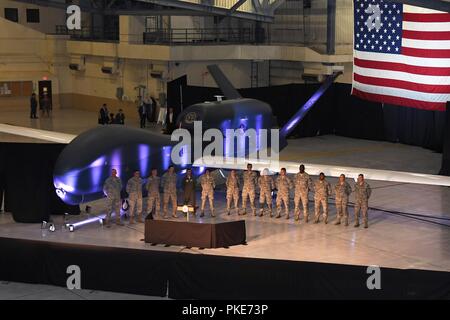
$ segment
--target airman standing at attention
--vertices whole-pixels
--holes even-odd
[[[324,221],[326,225],[328,222],[328,198],[331,194],[331,187],[330,182],[326,181],[324,173],[320,173],[319,178],[314,185],[315,196],[314,194],[315,208],[315,219],[314,223],[319,223],[320,217],[320,205],[323,209]]]
[[[243,174],[243,178],[242,201],[242,210],[243,210],[242,214],[245,216],[246,212],[247,196],[250,200],[250,204],[254,215],[256,216],[255,198],[257,178],[257,174],[253,171],[252,170],[252,164],[248,163],[250,164],[247,164],[247,169]]]
[[[147,206],[147,214],[153,214],[153,210],[155,207],[155,214],[160,217],[160,190],[159,192],[160,184],[160,178],[158,175],[157,169],[154,167],[151,171],[151,176],[147,178],[146,189],[148,191]]]
[[[269,171],[266,167],[263,171],[261,176],[259,177],[258,182],[260,190],[260,200],[259,198],[260,206],[260,212],[259,216],[263,217],[264,209],[264,205],[267,204],[269,210],[270,216],[271,217],[273,216],[272,207],[272,190],[275,188],[273,178],[269,175]]]
[[[117,170],[112,168],[111,172],[111,176],[106,179],[103,186],[103,191],[107,198],[107,204],[105,224],[108,227],[110,227],[109,222],[110,224],[111,214],[114,211],[116,219],[116,225],[123,225],[120,218],[121,199],[121,195],[122,183],[119,177],[117,177]]]
[[[177,176],[175,172],[175,169],[173,165],[170,165],[166,173],[162,176],[161,183],[163,191],[163,204],[164,218],[168,217],[167,213],[169,202],[171,199],[172,207],[172,217],[177,218],[176,212],[177,208]]]
[[[284,204],[286,215],[286,219],[289,219],[289,191],[293,186],[293,184],[289,177],[286,174],[286,170],[287,169],[283,168],[280,171],[280,175],[277,177],[275,185],[278,190],[277,193],[276,205],[277,207],[277,214],[276,218],[280,218],[281,216],[281,208],[283,202]]]
[[[209,169],[206,169],[204,174],[200,177],[200,181],[202,189],[201,202],[202,200],[201,209],[201,213],[200,217],[204,217],[204,210],[207,197],[209,200],[210,208],[212,217],[215,217],[214,210],[214,193],[215,183],[214,179],[210,173]]]
[[[237,213],[239,214],[238,202],[239,198],[239,185],[240,185],[238,176],[236,174],[236,170],[232,169],[234,170],[231,170],[230,174],[227,178],[226,183],[227,192],[226,196],[227,202],[227,214],[230,215],[231,205],[232,201],[234,201],[234,206]]]
[[[300,214],[300,201],[303,207],[303,215],[306,223],[308,223],[309,216],[308,211],[308,193],[312,186],[312,181],[309,175],[305,171],[305,167],[302,163],[299,168],[299,172],[296,175],[294,180],[295,190],[294,200],[295,210],[294,208],[295,214],[295,220],[298,221]]]
[[[129,201],[130,207],[129,205],[130,224],[134,224],[134,209],[136,208],[138,218],[137,222],[143,223],[142,214],[142,201],[143,203],[142,194],[142,187],[143,181],[140,176],[140,173],[137,169],[134,173],[133,177],[128,180],[126,187],[126,191],[129,196]]]
[[[366,183],[363,174],[359,174],[357,183],[355,185],[355,196],[356,200],[354,209],[355,211],[355,222],[354,227],[359,227],[359,222],[360,210],[362,213],[364,225],[364,228],[368,228],[368,200],[371,195],[371,190],[370,185]]]
[[[341,224],[342,217],[344,220],[345,226],[348,226],[348,211],[347,209],[349,196],[352,191],[351,186],[346,182],[346,178],[344,174],[340,174],[339,181],[335,186],[335,203],[337,212],[336,216],[336,220],[334,224],[337,225]]]

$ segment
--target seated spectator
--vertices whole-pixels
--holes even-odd
[[[114,124],[114,121],[115,117],[114,113],[110,113],[109,117],[109,121],[108,124]]]
[[[119,112],[116,114],[115,119],[115,124],[119,124],[124,125],[125,123],[124,124],[125,118],[125,116],[122,109],[119,109]]]

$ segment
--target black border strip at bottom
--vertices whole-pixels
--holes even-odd
[[[424,298],[443,299],[450,298],[450,272],[426,271],[427,270],[381,268],[379,282],[381,289],[368,290],[367,281],[371,274],[367,274],[367,267],[348,265],[220,256],[108,247],[90,245],[68,244],[42,241],[6,238],[0,238],[0,280],[66,286],[68,265],[77,265],[81,269],[81,288],[157,296],[167,296],[178,299],[391,299],[420,299]]]

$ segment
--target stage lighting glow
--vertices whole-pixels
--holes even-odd
[[[60,189],[65,192],[73,192],[76,190],[70,185],[66,184],[61,181],[56,180],[56,182],[54,184],[56,189]]]
[[[105,217],[105,215],[100,215],[102,216],[98,216],[86,219],[72,224],[72,225],[74,228],[78,228],[85,225],[93,223],[97,223],[97,222],[101,223],[101,219],[102,221]]]
[[[69,232],[74,232],[75,228],[74,225],[69,225]]]
[[[100,182],[101,177],[106,158],[103,156],[94,161],[89,167],[91,170],[91,181],[93,186],[97,186]]]
[[[49,231],[54,232],[56,229],[54,224],[52,223],[50,223],[49,227]]]
[[[163,148],[162,146],[162,151],[163,169],[166,170],[167,170],[170,164],[171,160],[171,153],[172,147],[168,146],[164,146]]]
[[[147,172],[149,164],[150,148],[149,146],[144,144],[140,144],[138,147],[138,154],[140,169],[141,174],[144,176],[146,176],[148,172]]]
[[[98,159],[91,163],[89,167],[91,168],[100,167],[98,166],[103,166],[105,164],[105,160],[106,160],[104,156],[99,158]]]

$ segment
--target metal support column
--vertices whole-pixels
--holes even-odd
[[[336,0],[327,0],[327,46],[326,48],[329,55],[335,54],[335,41],[336,19]]]

